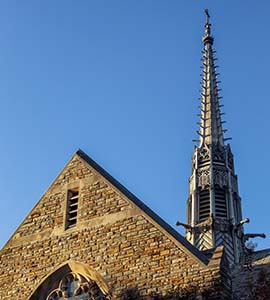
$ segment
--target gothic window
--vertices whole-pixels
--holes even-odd
[[[107,299],[98,286],[94,281],[89,281],[85,279],[82,275],[73,273],[68,273],[60,282],[59,287],[52,291],[45,300],[103,300]]]

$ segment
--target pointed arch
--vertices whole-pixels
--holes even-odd
[[[59,287],[64,278],[70,274],[74,274],[74,278],[84,278],[85,281],[91,283],[91,285],[94,283],[102,293],[104,295],[104,299],[109,299],[110,292],[109,287],[106,282],[100,274],[92,268],[87,265],[83,263],[72,261],[67,261],[56,268],[41,281],[35,290],[30,296],[27,300],[46,300],[52,291],[59,289]]]

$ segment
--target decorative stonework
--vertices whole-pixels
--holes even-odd
[[[228,185],[228,175],[226,170],[221,168],[214,168],[213,171],[213,177],[214,183],[215,185],[219,185],[221,188]]]
[[[210,152],[208,148],[206,147],[202,147],[199,152],[198,155],[198,156],[199,163],[202,163],[209,160],[210,158]]]
[[[205,169],[200,169],[197,174],[198,187],[205,188],[205,187],[210,185],[210,172],[209,168],[203,168]]]
[[[213,161],[224,162],[225,160],[225,154],[224,149],[223,149],[218,145],[216,146],[212,149],[212,151]]]
[[[230,233],[232,229],[232,225],[229,220],[220,218],[215,218],[214,225],[214,230],[219,232],[222,233]],[[220,245],[219,243],[218,245]]]
[[[202,88],[199,100],[201,101],[200,112],[200,127],[197,132],[199,136],[198,140],[199,144],[194,150],[192,164],[192,173],[189,183],[189,195],[191,195],[193,200],[193,210],[189,209],[189,203],[187,203],[187,221],[186,228],[189,228],[188,240],[194,245],[201,250],[211,249],[213,247],[223,245],[228,253],[228,259],[231,264],[239,263],[239,258],[241,255],[241,242],[232,228],[232,221],[238,216],[237,221],[240,222],[242,214],[241,202],[237,200],[237,205],[234,205],[235,199],[239,199],[237,183],[237,178],[234,172],[233,160],[233,156],[229,145],[224,143],[229,139],[224,137],[225,130],[223,128],[219,91],[215,62],[215,50],[212,48],[214,40],[211,34],[211,26],[208,12],[206,9],[207,20],[205,27],[205,34],[203,38],[204,48],[202,52],[203,71],[202,76]],[[206,218],[211,216],[213,220],[212,224],[202,224]],[[197,164],[193,161],[197,156]]]
[[[68,273],[60,282],[59,287],[50,293],[46,300],[62,300],[66,299],[73,300],[101,300],[106,299],[105,295],[101,291],[96,283],[92,280],[88,281],[81,275],[73,273]]]

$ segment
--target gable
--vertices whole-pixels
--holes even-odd
[[[118,220],[123,220],[129,217],[137,215],[141,215],[156,227],[186,253],[198,261],[199,263],[206,264],[208,261],[204,255],[193,246],[183,237],[115,179],[94,161],[82,151],[78,150],[57,177],[7,243],[2,250],[3,251],[10,245],[20,245],[32,240],[44,239],[50,236],[56,235],[67,234],[65,227],[65,217],[67,190],[77,187],[80,189],[80,195],[78,215],[78,223],[76,227],[80,229],[112,223]]]
[[[108,173],[99,165],[81,150],[77,150],[77,154],[91,166],[100,174],[115,188],[134,206],[139,209],[142,214],[152,223],[156,226],[165,234],[174,241],[180,246],[182,250],[190,255],[202,263],[207,265],[208,260],[199,250],[192,245],[181,235],[175,230],[167,223],[155,213],[146,205],[114,178]]]
[[[190,244],[177,232],[84,153],[79,149],[71,159],[0,252],[0,299],[7,299],[6,294],[12,281],[12,290],[21,292],[22,297],[17,299],[27,299],[56,267],[71,260],[82,262],[97,271],[108,283],[119,294],[124,287],[131,286],[136,282],[146,292],[155,292],[157,288],[164,287],[168,290],[179,284],[194,283],[194,280],[204,280],[207,273],[209,280],[214,276],[219,276],[220,263],[209,264],[205,256]],[[78,219],[75,227],[65,228],[65,212],[67,208],[67,190],[77,188],[79,192],[78,208]],[[153,290],[146,288],[153,285]]]

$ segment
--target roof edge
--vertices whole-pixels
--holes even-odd
[[[96,162],[91,158],[82,150],[78,148],[76,154],[86,162],[99,173],[114,186],[130,200],[146,214],[174,238],[194,256],[200,260],[203,264],[207,265],[209,261],[207,257],[190,243],[179,233],[174,229],[164,220],[160,217],[152,210],[132,193],[119,182],[104,169]]]

